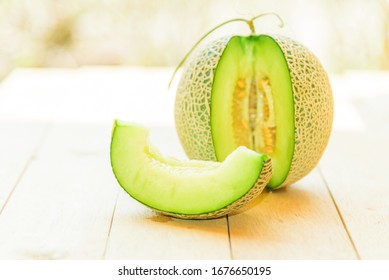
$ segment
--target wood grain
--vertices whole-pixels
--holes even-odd
[[[55,125],[21,179],[0,218],[0,258],[23,259],[97,259],[102,257],[105,249],[117,192],[113,185],[114,180],[110,170],[108,154],[110,127],[65,125]]]
[[[260,196],[248,210],[242,213],[229,217],[232,253],[234,259],[353,259],[357,257],[328,192],[319,173],[315,170],[304,179],[287,188],[265,193]]]
[[[121,190],[113,222],[106,255],[107,259],[230,259],[227,224],[225,218],[205,221],[183,220],[168,217],[156,214],[131,198],[125,192]]]
[[[7,121],[0,120],[0,202],[0,215],[17,183],[24,171],[27,167],[37,148],[46,130],[47,125],[40,123],[34,123],[11,121],[7,120]]]
[[[385,134],[382,130],[374,132],[342,132],[338,131],[334,133],[327,151],[322,161],[321,169],[357,249],[362,259],[389,259],[389,184],[387,178],[388,172],[389,144],[389,134]]]

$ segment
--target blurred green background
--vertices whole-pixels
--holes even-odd
[[[84,65],[130,65],[153,66],[175,66],[195,42],[208,30],[223,21],[237,17],[249,18],[254,15],[266,12],[277,12],[284,20],[287,27],[282,30],[274,30],[294,37],[299,40],[314,52],[330,72],[337,73],[350,69],[369,69],[376,70],[389,69],[389,0],[345,0],[341,1],[329,0],[298,0],[292,1],[282,0],[276,1],[254,0],[91,0],[0,0],[0,81],[15,67],[76,67]],[[241,22],[224,27],[214,35],[250,31]],[[278,25],[275,17],[257,21],[258,30],[272,30]]]

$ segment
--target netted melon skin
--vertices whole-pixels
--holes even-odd
[[[212,139],[212,134],[210,120],[210,112],[211,94],[213,83],[214,73],[221,56],[231,37],[227,36],[213,42],[205,46],[189,63],[186,69],[183,73],[177,90],[175,104],[175,123],[177,132],[181,143],[188,158],[193,159],[216,161],[216,157]]]
[[[286,179],[280,187],[289,185],[297,181],[307,175],[318,163],[328,143],[332,128],[333,116],[333,99],[332,92],[328,76],[322,65],[314,54],[301,44],[289,38],[282,36],[272,35],[282,50],[288,65],[290,73],[294,102],[295,144],[290,170]]]

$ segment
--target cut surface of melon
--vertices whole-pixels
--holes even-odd
[[[212,135],[216,158],[222,162],[237,146],[243,145],[258,152],[267,154],[272,157],[273,171],[273,176],[269,183],[268,187],[275,187],[282,184],[289,172],[294,150],[294,103],[289,69],[282,50],[273,38],[265,35],[242,37],[236,36],[231,38],[222,55],[215,71],[211,97],[211,119]]]
[[[111,144],[111,165],[116,178],[125,191],[138,201],[155,210],[164,214],[182,218],[204,219],[222,216],[243,206],[262,191],[271,177],[271,163],[268,156],[253,151],[245,147],[239,147],[235,150],[221,162],[202,161],[198,160],[181,161],[163,156],[149,144],[149,134],[146,128],[116,120],[114,126]]]

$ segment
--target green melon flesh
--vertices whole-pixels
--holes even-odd
[[[271,188],[281,185],[288,175],[294,151],[294,105],[291,80],[287,63],[283,53],[278,44],[269,36],[262,35],[258,36],[241,37],[237,36],[231,38],[222,55],[215,71],[211,100],[211,122],[213,142],[217,159],[222,162],[237,146],[244,145],[259,152],[268,154],[272,158],[273,170],[273,176],[268,185]]]
[[[257,153],[244,147],[240,147],[232,152],[223,162],[216,162],[192,160],[188,161],[181,161],[163,156],[149,144],[149,133],[145,128],[119,121],[115,121],[111,144],[111,164],[116,178],[125,191],[138,201],[153,209],[169,215],[177,216],[184,215],[196,217],[225,208],[246,195],[257,183],[261,179],[260,175],[265,162],[269,162],[268,156]],[[271,175],[267,174],[269,179]],[[268,179],[263,186],[268,182]]]

